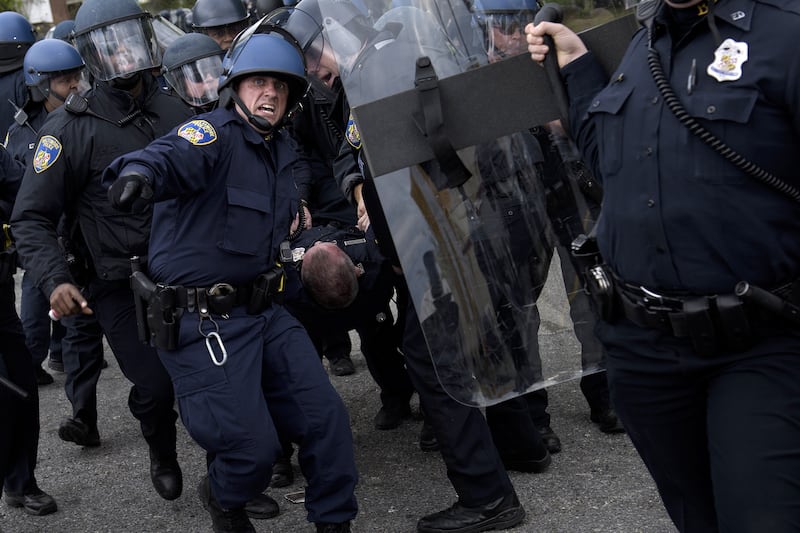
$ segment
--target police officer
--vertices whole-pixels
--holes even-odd
[[[64,106],[52,112],[40,130],[40,138],[22,184],[12,219],[23,267],[30,272],[36,285],[48,294],[54,317],[95,313],[124,375],[133,383],[129,400],[130,411],[139,421],[150,452],[150,473],[155,490],[165,499],[176,499],[182,492],[182,475],[177,461],[174,398],[171,383],[154,350],[139,345],[133,312],[134,304],[128,280],[130,255],[146,255],[151,212],[120,218],[110,206],[98,180],[103,169],[116,156],[143,146],[191,114],[180,100],[164,93],[149,72],[160,63],[149,17],[134,0],[88,0],[82,4],[75,18],[75,44],[97,82],[87,96],[73,95]],[[57,226],[64,215],[68,225],[76,222],[91,259],[85,294],[79,288],[57,243]],[[95,411],[84,418],[70,417],[59,427],[59,437],[83,446],[100,444]]]
[[[75,25],[74,20],[68,19],[60,22],[54,26],[46,33],[45,38],[48,39],[57,39],[68,42],[71,42],[72,33]]]
[[[524,520],[525,512],[517,497],[487,424],[480,410],[457,402],[449,396],[440,383],[414,305],[407,298],[403,323],[402,348],[409,376],[420,397],[420,404],[433,430],[447,468],[447,474],[458,496],[458,501],[447,509],[421,518],[417,526],[419,532],[475,532],[513,526]],[[333,88],[339,75],[338,67],[322,24],[321,0],[303,0],[285,22],[286,29],[294,34],[306,52],[310,72],[327,88]],[[352,129],[353,120],[350,116],[348,127],[350,146],[344,150],[337,175],[342,189],[351,192],[353,199],[359,206],[359,227],[371,220],[383,253],[396,265],[400,264],[379,205],[373,181],[365,179],[350,150],[360,144]],[[381,54],[391,57],[403,45],[392,33],[375,31],[352,6],[345,2],[326,2],[322,9],[352,36],[357,57],[352,60],[353,72],[364,72],[360,67],[365,64],[393,64]],[[530,457],[514,456],[515,463],[532,471],[545,469],[550,460],[548,452],[543,447],[537,430],[533,427],[524,443],[535,449]],[[414,75],[397,65],[383,80],[359,78],[365,83],[391,83],[411,85]],[[438,65],[446,73],[451,58],[442,56]],[[407,289],[400,278],[399,295],[407,295]],[[525,413],[520,419],[532,426],[531,418]]]
[[[28,344],[36,364],[40,364],[48,354],[47,340],[50,340],[50,366],[67,372],[64,387],[75,419],[96,421],[89,426],[96,427],[97,413],[97,400],[96,389],[101,369],[105,365],[102,331],[94,315],[78,315],[67,317],[60,321],[51,321],[47,314],[50,307],[48,296],[36,286],[32,274],[26,271],[23,276],[20,312]],[[26,55],[24,71],[30,99],[9,130],[7,145],[9,152],[26,167],[32,163],[41,127],[48,115],[63,104],[69,95],[85,89],[84,62],[75,48],[63,40],[47,39],[33,45]],[[73,278],[82,286],[85,282],[86,260],[88,255],[83,248],[78,226],[74,221],[68,225],[63,218],[58,227],[59,245],[68,261]],[[86,445],[99,445],[99,434],[93,433]]]
[[[275,301],[282,284],[282,268],[274,266],[299,206],[292,174],[298,158],[295,144],[282,126],[287,112],[298,104],[307,87],[302,53],[284,36],[274,32],[253,34],[234,44],[226,57],[218,110],[200,115],[142,150],[115,160],[104,175],[111,201],[121,209],[139,209],[156,200],[148,268],[153,281],[163,286],[149,312],[165,319],[152,324],[160,355],[174,382],[183,420],[190,434],[210,455],[208,474],[198,490],[217,531],[254,531],[241,506],[268,485],[270,467],[281,452],[278,433],[299,444],[299,461],[308,482],[305,495],[308,518],[320,532],[346,532],[357,511],[354,491],[357,477],[347,410],[328,379],[303,326]]]
[[[79,54],[72,46],[61,40],[48,39],[35,43],[26,53],[23,64],[25,82],[29,92],[28,100],[21,110],[17,112],[8,133],[5,145],[10,154],[25,166],[31,161],[34,148],[38,139],[38,131],[49,113],[62,105],[68,95],[79,90],[84,63]],[[62,362],[62,349],[61,342],[65,332],[62,324],[51,321],[47,315],[49,308],[47,297],[34,285],[29,274],[24,273],[21,285],[22,290],[20,308],[20,315],[26,335],[27,344],[33,356],[33,362],[39,385],[53,383],[53,378],[41,367],[50,350],[54,359]]]
[[[555,53],[570,94],[571,126],[580,147],[604,184],[604,203],[596,240],[614,286],[613,300],[596,332],[606,348],[609,385],[617,412],[655,481],[667,511],[679,531],[788,532],[800,529],[800,490],[795,473],[800,472],[800,364],[800,340],[794,315],[800,266],[800,207],[797,202],[800,128],[800,58],[788,53],[775,62],[775,50],[790,50],[800,19],[800,7],[789,0],[721,0],[714,2],[668,0],[644,4],[637,11],[645,26],[634,36],[610,84],[595,57],[573,33],[560,24],[543,23],[525,28],[533,60],[542,61],[546,53]],[[543,44],[544,35],[552,36],[554,48]]]
[[[219,78],[222,72],[222,57],[224,53],[216,41],[207,35],[198,33],[189,33],[178,38],[169,45],[164,53],[162,61],[162,73],[166,81],[181,99],[198,112],[210,111],[218,100],[218,88]]]
[[[197,0],[192,9],[192,27],[194,31],[206,34],[213,38],[223,50],[228,50],[236,36],[249,25],[249,16],[247,10],[241,0]]]
[[[27,92],[21,67],[26,53],[36,40],[32,26],[21,14],[11,11],[0,12],[0,94],[6,95],[0,101],[0,135],[4,138],[13,120],[16,109],[22,107],[27,99]]]
[[[0,411],[0,484],[4,489],[4,498],[7,506],[23,508],[28,514],[43,515],[54,513],[58,509],[55,500],[39,488],[34,474],[37,458],[39,434],[39,402],[35,376],[31,364],[31,355],[26,345],[22,325],[16,312],[13,274],[16,269],[16,260],[6,226],[22,174],[22,167],[0,146],[0,221],[4,222],[3,242],[0,248],[0,337],[3,341],[0,347],[0,377],[3,381],[0,385],[0,403],[3,407]],[[18,392],[14,392],[11,387],[16,387]]]

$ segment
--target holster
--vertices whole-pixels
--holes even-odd
[[[571,252],[583,283],[584,289],[588,295],[594,309],[601,319],[608,322],[613,322],[619,316],[619,307],[615,297],[613,277],[605,265],[594,237],[581,234],[571,244]]]
[[[246,309],[247,313],[253,315],[258,314],[267,308],[273,303],[283,303],[285,276],[283,266],[278,264],[268,271],[259,275],[253,282],[251,296]]]
[[[182,314],[182,310],[176,308],[175,299],[175,292],[173,288],[160,285],[156,285],[156,289],[148,306],[146,318],[152,344],[157,348],[165,350],[174,350],[178,347],[180,331],[180,318]]]
[[[138,337],[141,342],[152,345],[159,349],[172,350],[177,349],[180,330],[180,319],[181,311],[175,308],[174,289],[154,284],[141,269],[138,256],[131,259],[132,273],[130,278],[131,288],[134,294],[134,298]]]

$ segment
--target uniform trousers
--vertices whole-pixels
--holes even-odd
[[[238,508],[268,487],[272,466],[281,453],[278,433],[298,443],[298,462],[308,485],[306,489],[306,506],[309,521],[316,523],[338,523],[353,519],[357,511],[354,489],[357,481],[349,419],[345,406],[331,384],[311,341],[300,323],[281,306],[273,306],[258,315],[247,315],[242,307],[235,307],[227,319],[214,315],[217,326],[205,319],[202,330],[206,333],[218,327],[220,339],[229,357],[221,367],[213,362],[205,340],[198,331],[200,319],[198,313],[185,313],[181,319],[179,349],[158,352],[173,381],[182,420],[192,438],[209,453],[209,479],[214,496],[223,508]],[[222,357],[221,345],[211,339],[218,362]]]
[[[104,356],[103,336],[101,328],[96,316],[80,314],[61,318],[61,322],[67,330],[62,340],[63,350],[62,359],[66,376],[65,381],[65,393],[72,406],[73,417],[81,420],[90,427],[97,426],[97,384],[101,373]]]
[[[418,394],[426,419],[434,429],[447,470],[447,474],[462,504],[471,507],[480,506],[501,498],[514,490],[494,443],[488,425],[480,409],[462,404],[450,397],[439,382],[436,371],[447,373],[447,369],[435,368],[414,307],[410,302],[404,322],[403,351],[409,376]],[[442,356],[442,362],[452,359]]]
[[[714,356],[697,356],[688,339],[680,339],[655,330],[640,328],[624,319],[614,324],[599,322],[596,333],[606,347],[608,376],[612,401],[631,439],[654,479],[670,517],[681,532],[784,533],[800,531],[800,355],[800,335],[775,329],[759,331],[765,336],[754,347],[738,353],[720,353]]]
[[[20,495],[34,490],[37,485],[34,475],[37,457],[39,434],[39,397],[30,353],[26,345],[22,326],[16,310],[15,301],[14,281],[10,280],[0,283],[0,361],[0,375],[24,390],[28,393],[28,398],[24,400],[0,384],[0,457],[0,485],[9,493]]]

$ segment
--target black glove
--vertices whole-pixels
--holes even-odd
[[[153,195],[153,190],[147,177],[137,173],[127,173],[119,176],[112,184],[108,190],[108,198],[113,207],[121,211],[139,213],[144,211],[151,202]]]

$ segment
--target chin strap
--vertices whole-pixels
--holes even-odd
[[[234,103],[247,117],[249,123],[254,126],[266,135],[270,134],[274,127],[269,121],[262,117],[254,115],[245,105],[235,91],[230,91],[230,98]]]

